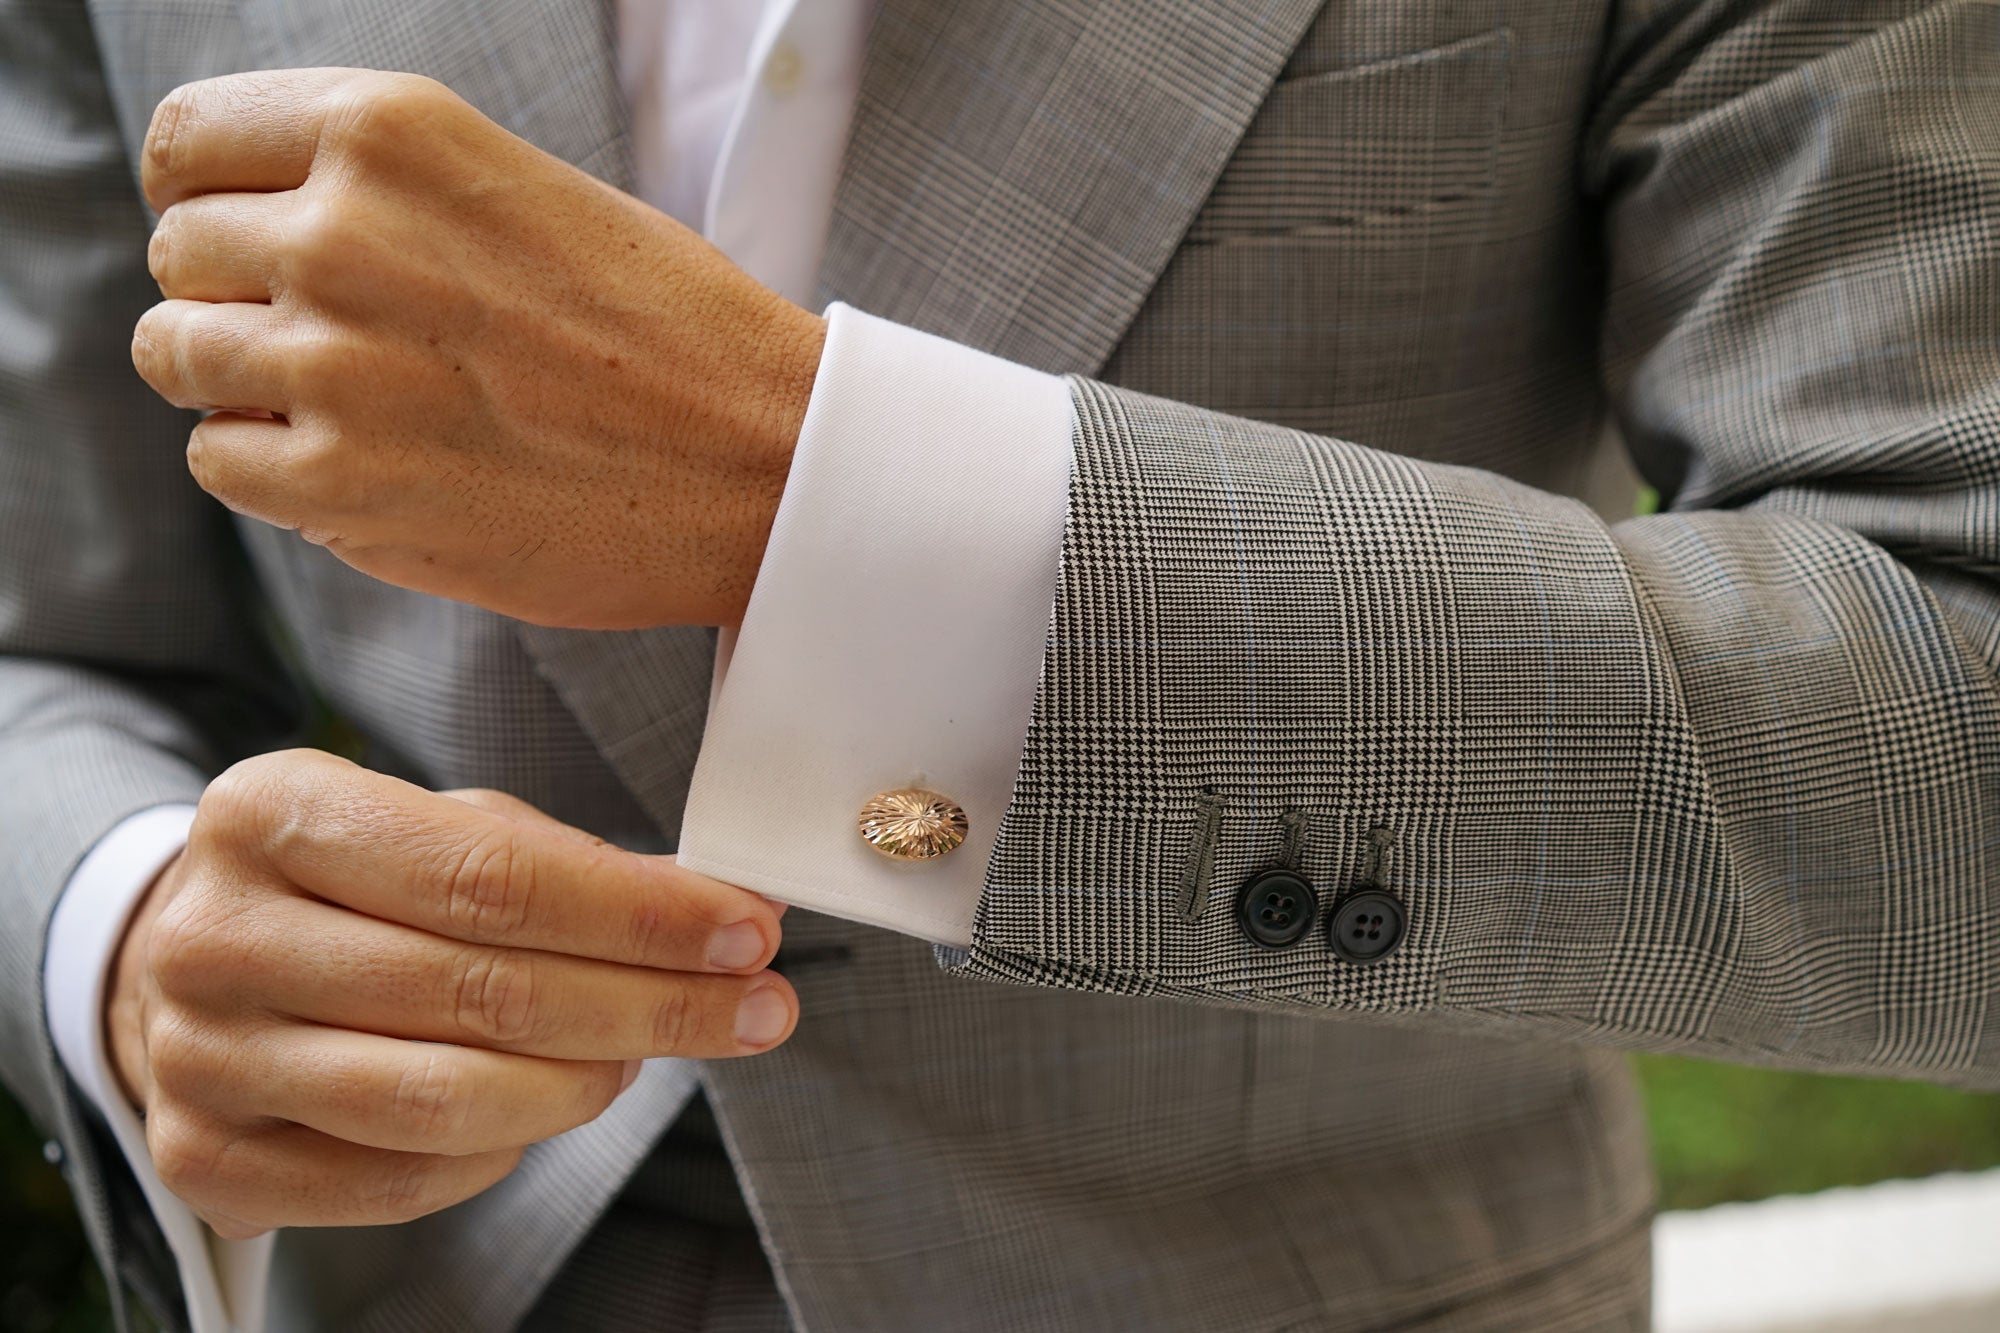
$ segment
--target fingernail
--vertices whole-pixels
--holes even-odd
[[[788,1005],[777,989],[767,985],[752,991],[740,1002],[735,1023],[735,1036],[740,1045],[761,1047],[777,1040],[789,1021]]]
[[[721,928],[711,938],[707,953],[707,962],[712,967],[728,970],[735,970],[749,967],[759,961],[765,950],[764,937],[753,922],[743,921]]]
[[[629,1088],[637,1078],[642,1066],[643,1062],[635,1059],[626,1061],[622,1075],[620,1093]]]

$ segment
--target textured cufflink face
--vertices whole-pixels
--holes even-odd
[[[914,861],[927,860],[946,855],[963,843],[968,831],[968,820],[961,806],[941,794],[914,787],[881,792],[864,804],[857,819],[860,836],[877,852],[892,859]]]

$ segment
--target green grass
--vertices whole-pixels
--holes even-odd
[[[1685,1208],[1956,1170],[2000,1167],[2000,1097],[1961,1093],[1920,1084],[1791,1074],[1663,1057],[1640,1057],[1637,1062],[1648,1105],[1664,1207]],[[0,1249],[0,1328],[12,1333],[94,1333],[109,1327],[104,1298],[57,1172],[41,1160],[40,1140],[10,1101],[0,1095],[0,1235],[10,1238]]]
[[[1686,1208],[1950,1171],[2000,1167],[2000,1096],[1963,1093],[1923,1084],[1787,1073],[1663,1057],[1639,1057],[1637,1064],[1645,1091],[1664,1208]]]

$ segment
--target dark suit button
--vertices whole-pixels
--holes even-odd
[[[1385,958],[1397,948],[1405,934],[1405,915],[1400,901],[1390,893],[1376,890],[1366,890],[1349,895],[1336,906],[1329,930],[1331,944],[1337,956],[1350,963],[1371,963]]]
[[[1268,948],[1283,948],[1295,943],[1311,928],[1317,909],[1317,897],[1309,881],[1295,872],[1284,869],[1271,869],[1258,874],[1246,883],[1239,896],[1237,910],[1239,925],[1252,940]]]

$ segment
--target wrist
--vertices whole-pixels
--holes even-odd
[[[757,447],[768,468],[780,476],[787,475],[805,419],[827,336],[827,320],[786,301],[768,322],[758,341],[767,352],[761,369],[767,405]]]
[[[789,477],[793,455],[805,420],[826,337],[826,320],[787,302],[774,302],[775,308],[745,341],[752,350],[748,400],[754,403],[738,457],[743,466],[743,505],[730,563],[719,588],[717,624],[729,627],[740,625]]]

